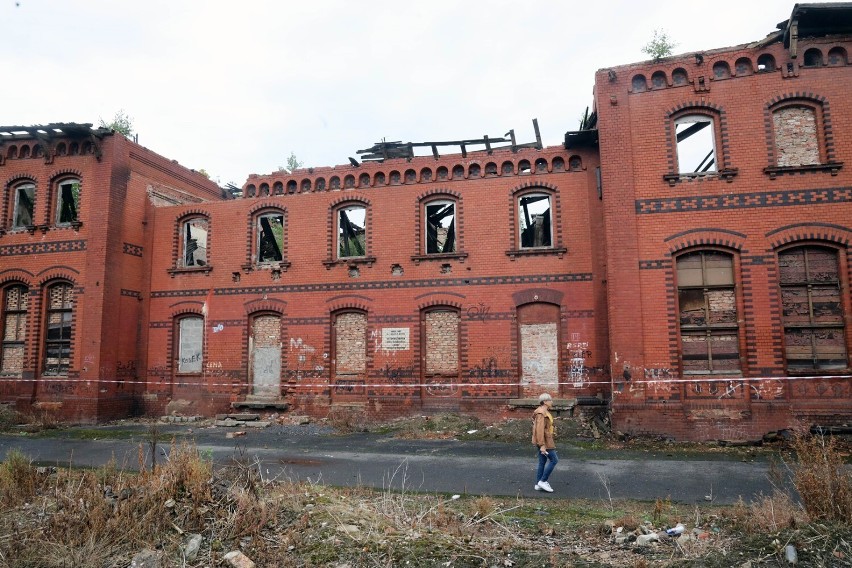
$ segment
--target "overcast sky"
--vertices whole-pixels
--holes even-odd
[[[122,108],[132,119],[140,144],[194,169],[206,169],[217,182],[242,184],[250,173],[268,173],[285,164],[291,150],[308,166],[346,164],[348,157],[380,140],[415,142],[501,136],[514,127],[519,143],[535,140],[531,119],[538,118],[544,145],[558,145],[591,103],[595,70],[648,59],[640,49],[661,28],[677,43],[676,54],[761,40],[789,15],[795,2],[776,0],[597,0],[586,2],[563,0],[455,0],[311,0],[205,0],[0,0],[0,126],[110,120]]]

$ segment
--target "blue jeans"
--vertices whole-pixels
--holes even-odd
[[[537,448],[538,460],[537,481],[547,481],[551,473],[558,462],[558,456],[556,450],[547,450],[547,455],[542,454]]]

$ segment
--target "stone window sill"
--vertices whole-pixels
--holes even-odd
[[[412,256],[411,259],[414,263],[416,265],[423,261],[435,261],[458,260],[462,263],[469,255],[465,252],[459,252],[457,253],[441,253],[417,255]]]
[[[179,274],[198,273],[209,274],[212,270],[212,265],[208,265],[203,267],[181,267],[183,268],[174,267],[167,270],[168,273],[173,277]]]
[[[370,256],[364,257],[351,257],[336,259],[326,259],[322,264],[328,269],[330,269],[336,265],[350,266],[355,265],[363,265],[372,266],[376,261],[376,257]]]
[[[830,162],[823,164],[815,164],[791,166],[771,166],[764,168],[764,173],[768,175],[770,179],[774,180],[777,176],[787,174],[811,172],[829,172],[832,176],[836,176],[838,172],[843,166],[843,162]]]
[[[738,175],[738,168],[727,168],[716,172],[700,173],[671,173],[663,175],[663,179],[672,187],[683,181],[687,181],[709,179],[719,179],[731,183],[734,177]]]
[[[506,255],[510,257],[511,260],[515,260],[518,256],[545,256],[554,255],[560,258],[567,253],[567,247],[539,247],[541,248],[518,249],[506,251]]]

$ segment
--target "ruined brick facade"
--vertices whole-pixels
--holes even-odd
[[[227,199],[205,178],[110,132],[70,128],[68,132],[0,134],[0,178],[3,182],[0,264],[3,315],[0,355],[0,399],[23,409],[46,405],[73,420],[104,420],[136,413],[214,414],[241,406],[284,405],[321,417],[340,407],[381,418],[448,410],[494,417],[514,412],[509,402],[549,391],[559,398],[609,402],[614,426],[624,432],[662,434],[680,438],[750,438],[801,423],[827,425],[852,421],[852,306],[850,302],[852,215],[852,106],[848,35],[789,38],[783,32],[760,43],[600,70],[595,78],[596,126],[566,135],[565,146],[499,148],[249,176],[238,199]]]

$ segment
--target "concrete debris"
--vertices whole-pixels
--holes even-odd
[[[655,533],[646,534],[640,535],[636,538],[636,544],[639,546],[647,546],[654,542],[659,541],[659,536]]]
[[[229,432],[225,434],[227,439],[232,439],[237,437],[241,437],[246,435],[246,431],[237,431],[233,432]]]
[[[157,551],[150,549],[144,549],[136,554],[133,558],[128,568],[160,568],[160,564],[159,560],[160,556]]]
[[[256,564],[240,551],[232,551],[224,555],[223,559],[227,564],[233,568],[256,568]]]
[[[187,561],[194,561],[198,553],[203,540],[202,534],[190,534],[186,542],[182,547],[183,554]]]

